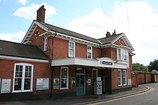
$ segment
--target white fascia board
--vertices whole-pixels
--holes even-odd
[[[94,59],[90,59],[75,57],[73,58],[68,58],[60,59],[52,60],[51,65],[52,66],[60,66],[69,65],[73,65],[88,66],[95,67],[110,68],[116,68],[127,69],[128,65],[129,64],[123,64],[115,63],[115,61],[111,59],[106,59],[108,58],[104,59],[106,58]],[[101,61],[108,61],[113,63],[114,64],[110,65],[101,64]]]
[[[35,23],[36,24],[40,27],[46,31],[50,31],[49,28],[48,28],[37,21],[34,21]]]
[[[129,68],[128,64],[120,64],[116,63],[115,66],[115,68],[124,69],[125,69]]]
[[[65,59],[60,59],[52,60],[51,66],[56,66],[69,65],[79,65],[90,66],[94,65],[95,67],[97,63],[97,60],[89,60],[82,58],[63,58]]]
[[[49,63],[49,60],[44,60],[38,59],[26,58],[18,57],[6,56],[0,55],[0,59],[11,60],[23,61],[36,62],[45,63]]]
[[[100,44],[93,42],[83,39],[75,37],[68,35],[60,33],[59,32],[57,37],[59,38],[63,37],[63,39],[72,40],[73,40],[77,41],[82,42],[93,45],[100,46]]]
[[[134,51],[134,49],[132,45],[128,39],[126,35],[124,35],[125,38],[127,42],[131,48],[132,51]]]
[[[25,43],[24,42],[28,36],[28,34],[29,34],[31,29],[35,26],[35,21],[33,21],[30,26],[23,39],[21,43]]]
[[[25,43],[24,42],[28,36],[28,35],[33,33],[34,32],[33,30],[30,34],[30,32],[33,27],[35,28],[37,28],[33,26],[38,26],[45,30],[47,32],[49,32],[49,29],[43,25],[38,22],[34,20],[30,26],[23,39],[21,43]],[[29,38],[31,37],[30,35]]]

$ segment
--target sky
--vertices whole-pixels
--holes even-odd
[[[157,3],[158,5],[158,0],[0,0],[0,39],[10,41],[17,42],[21,42],[25,34],[29,28],[33,20],[36,20],[36,12],[38,8],[42,5],[44,5],[46,9],[46,23],[47,23],[67,29],[96,38],[100,38],[105,37],[106,32],[108,31],[112,34],[115,29],[117,33],[125,33],[125,34],[131,43],[135,50],[134,53],[136,54],[133,58],[133,63],[139,63],[145,65],[149,65],[150,62],[158,58],[158,8]]]

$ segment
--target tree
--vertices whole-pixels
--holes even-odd
[[[158,60],[153,60],[155,61],[151,61],[148,67],[149,69],[149,71],[155,70],[158,71]]]
[[[132,65],[133,71],[139,71],[148,72],[148,67],[143,65],[144,64],[134,63]]]

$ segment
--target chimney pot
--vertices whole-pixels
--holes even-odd
[[[112,35],[116,35],[116,31],[115,29]]]
[[[111,36],[110,32],[107,32],[106,34],[106,38],[107,37]]]
[[[39,22],[43,22],[44,24],[45,20],[45,12],[46,8],[45,10],[44,5],[42,5],[37,11],[37,16],[36,20]]]

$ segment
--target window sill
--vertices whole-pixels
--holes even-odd
[[[32,91],[14,91],[11,93],[21,93],[30,92],[34,92]]]
[[[70,88],[68,88],[60,88],[60,90],[66,90]]]

